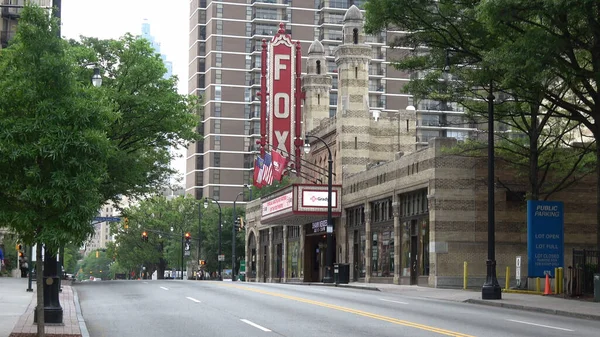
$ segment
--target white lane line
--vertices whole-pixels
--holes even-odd
[[[261,330],[265,332],[270,332],[272,331],[268,329],[250,321],[245,319],[241,319],[241,321],[256,328]]]
[[[149,282],[145,281],[142,283],[146,284]]]
[[[160,288],[164,290],[170,290],[168,288],[164,287],[161,286]]]
[[[379,299],[382,301],[390,302],[400,304],[408,304],[410,303],[404,302],[391,300],[383,299]]]
[[[185,297],[188,299],[192,301],[197,303],[201,303],[201,301],[193,298],[191,297]]]
[[[326,293],[327,291],[326,290],[318,289],[311,289],[314,291]]]
[[[530,322],[521,321],[517,320],[507,319],[507,321],[529,325],[541,327],[545,327],[546,328],[572,332],[576,330],[574,330],[551,326],[539,324],[534,323]]]

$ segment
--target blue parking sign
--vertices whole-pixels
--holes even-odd
[[[553,269],[564,266],[564,209],[563,202],[527,200],[528,240],[528,277],[545,277],[546,273],[551,277],[555,277]]]

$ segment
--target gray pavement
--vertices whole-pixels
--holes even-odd
[[[16,278],[0,277],[0,336],[9,336],[20,317],[24,314],[33,298],[34,292],[26,292],[27,286],[27,279],[23,278]]]
[[[600,321],[589,320],[493,307],[485,307],[462,302],[459,298],[461,291],[451,290],[453,295],[443,289],[378,285],[377,291],[363,291],[346,287],[305,286],[282,284],[176,281],[121,281],[89,282],[76,285],[82,309],[91,337],[114,336],[118,335],[129,336],[160,337],[168,335],[263,336],[267,333],[284,336],[333,336],[356,337],[369,335],[376,336],[428,336],[531,337],[596,336],[600,328]],[[473,296],[479,292],[467,292]]]
[[[351,283],[338,285],[336,287],[370,290],[399,294],[411,297],[436,299],[477,304],[538,312],[563,316],[587,319],[600,320],[600,303],[587,300],[581,300],[568,297],[561,295],[554,295],[546,296],[530,294],[502,293],[502,300],[483,300],[481,297],[481,291],[472,289],[465,290],[459,289],[445,289],[402,285],[369,283],[351,282]],[[319,283],[301,283],[305,285],[320,286],[336,286],[336,285]]]

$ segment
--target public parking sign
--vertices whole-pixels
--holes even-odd
[[[563,267],[564,261],[564,210],[562,202],[537,201],[528,200],[527,204],[528,210],[528,277],[543,277],[547,274],[554,278],[554,268]]]

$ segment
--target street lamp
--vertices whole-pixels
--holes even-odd
[[[219,218],[218,239],[218,279],[222,281],[222,277],[221,273],[222,273],[220,256],[222,255],[221,243],[222,229],[222,210],[219,202],[216,200],[210,197],[206,197],[204,203],[204,209],[208,208],[208,200],[210,200],[217,204],[217,205],[219,209]]]
[[[234,201],[233,206],[233,211],[232,234],[232,281],[235,281],[235,265],[236,257],[235,253],[236,239],[236,222],[237,218],[236,209],[236,203],[240,194],[243,198],[244,191],[240,191],[242,192],[239,192]],[[252,191],[248,184],[244,184],[243,186],[249,190],[250,201],[251,199],[252,201]]]
[[[323,139],[317,136],[307,135],[306,134],[304,147],[303,149],[306,154],[310,154],[310,143],[308,142],[308,138],[313,138],[322,142],[327,149],[328,153],[328,182],[327,213],[327,240],[326,257],[325,276],[323,280],[324,283],[334,283],[332,272],[333,264],[333,231],[332,208],[332,154],[329,146]]]
[[[183,280],[184,259],[184,232],[182,227],[178,227],[181,233],[180,237],[181,253],[181,262],[180,267],[181,265],[181,270],[180,279]],[[174,231],[174,227],[172,226],[170,227],[172,233]]]
[[[102,84],[102,77],[100,74],[100,69],[97,67],[94,68],[94,73],[92,77],[92,83],[94,87],[100,87]]]
[[[488,258],[486,262],[487,271],[486,280],[482,288],[482,299],[501,299],[501,288],[498,282],[496,274],[495,245],[495,201],[494,194],[495,188],[494,175],[494,163],[495,159],[494,154],[494,107],[493,82],[490,82],[488,101]]]

